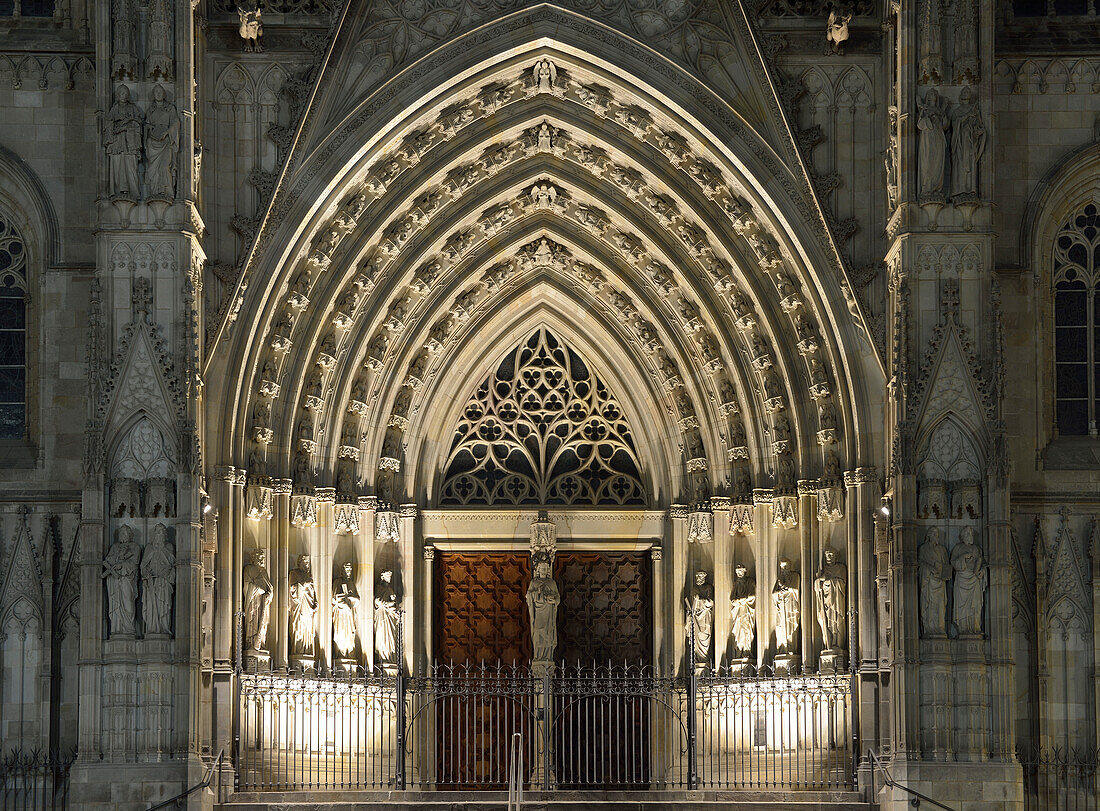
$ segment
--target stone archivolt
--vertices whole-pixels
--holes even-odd
[[[331,438],[315,448],[326,458],[355,458],[358,446],[369,449],[358,479],[368,479],[387,419],[384,399],[403,387],[418,388],[432,380],[476,330],[516,308],[516,290],[545,278],[607,325],[615,324],[617,352],[646,367],[674,402],[701,402],[705,438],[719,483],[726,459],[744,459],[743,447],[767,447],[760,436],[780,413],[798,441],[774,443],[773,452],[795,458],[812,471],[814,439],[826,434],[831,445],[844,437],[815,424],[816,407],[790,411],[793,403],[843,396],[845,388],[833,370],[834,343],[815,326],[833,321],[814,299],[818,284],[802,285],[797,264],[750,201],[743,182],[689,146],[699,140],[663,112],[638,104],[633,90],[596,85],[582,64],[558,71],[557,93],[531,93],[516,71],[434,105],[442,110],[416,121],[343,184],[347,191],[283,271],[288,281],[269,310],[272,326],[262,342],[254,395],[272,391],[270,369],[277,366],[281,396],[273,402],[271,425],[275,449],[290,449],[303,421],[320,408],[313,435]],[[669,414],[686,433],[700,423],[697,413],[668,403]],[[396,427],[409,437],[409,414],[399,414]],[[693,454],[691,433],[684,437],[685,453]]]

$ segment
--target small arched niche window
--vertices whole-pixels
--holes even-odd
[[[1057,434],[1064,436],[1096,436],[1097,412],[1097,379],[1100,375],[1100,301],[1096,296],[1100,266],[1100,214],[1097,204],[1089,204],[1067,221],[1059,231],[1055,240],[1053,262],[1055,397],[1055,415]]]
[[[25,243],[8,216],[0,210],[0,440],[24,439],[26,432],[26,317],[27,267]]]

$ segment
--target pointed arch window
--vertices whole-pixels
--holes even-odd
[[[604,383],[575,351],[543,327],[501,361],[497,369],[483,380],[463,410],[444,470],[441,505],[644,505],[645,495],[632,433],[621,406]]]
[[[1064,436],[1097,435],[1097,379],[1100,375],[1100,298],[1096,296],[1100,270],[1100,213],[1096,204],[1089,204],[1065,223],[1055,239],[1053,285],[1054,319],[1055,417],[1058,434]]]
[[[26,321],[27,267],[25,243],[9,218],[0,211],[0,439],[24,439],[26,432]]]

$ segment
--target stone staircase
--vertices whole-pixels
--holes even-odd
[[[523,811],[583,811],[587,809],[605,809],[618,811],[877,811],[877,805],[866,802],[856,792],[838,791],[809,792],[725,791],[691,791],[617,792],[580,791],[529,792],[524,795]],[[214,807],[222,811],[391,811],[503,811],[507,806],[506,792],[339,791],[293,791],[289,792],[238,792]]]

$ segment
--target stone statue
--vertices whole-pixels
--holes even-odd
[[[944,202],[946,197],[944,188],[945,180],[947,145],[946,131],[949,123],[944,104],[936,90],[930,89],[926,94],[924,100],[919,109],[918,125],[919,137],[918,151],[919,201],[924,202]]]
[[[137,575],[141,551],[134,539],[133,528],[123,525],[118,528],[115,539],[104,559],[102,577],[106,582],[110,637],[133,637],[135,633],[135,614],[137,590]]]
[[[536,87],[539,92],[551,92],[556,81],[557,75],[557,69],[553,62],[548,59],[544,59],[536,63],[533,73]]]
[[[735,577],[731,597],[732,636],[735,654],[738,658],[748,658],[752,656],[756,632],[756,580],[748,576],[746,565],[738,563],[735,567]]]
[[[787,558],[781,558],[778,562],[778,576],[772,591],[774,604],[776,611],[776,640],[778,652],[782,654],[793,654],[799,651],[800,603],[800,578],[798,572],[791,570],[792,562]]]
[[[158,84],[153,88],[152,101],[147,112],[145,124],[146,180],[147,195],[149,199],[170,201],[175,198],[180,134],[180,119],[175,106],[167,100],[164,88]]]
[[[829,651],[836,651],[844,648],[846,636],[847,586],[847,571],[845,565],[837,561],[836,551],[826,548],[823,553],[823,563],[814,580],[814,590],[817,618],[822,634],[824,648]]]
[[[244,51],[249,53],[263,50],[260,43],[263,33],[261,11],[257,0],[245,0],[237,5],[239,20],[239,33],[244,42]]]
[[[375,609],[374,624],[375,650],[379,663],[384,664],[396,665],[398,622],[399,617],[396,593],[392,585],[392,571],[387,570],[380,573],[381,581],[377,584],[375,594]]]
[[[553,662],[557,644],[557,612],[560,601],[560,592],[552,576],[551,564],[544,556],[535,560],[534,575],[527,591],[526,596],[531,626],[533,657],[534,662]]]
[[[898,164],[899,156],[898,109],[892,105],[889,109],[888,122],[888,145],[884,155],[889,210],[896,208],[899,202],[900,186]]]
[[[271,603],[273,596],[273,586],[266,568],[266,554],[262,549],[252,551],[250,561],[245,567],[243,573],[243,591],[242,598],[245,616],[245,647],[251,651],[265,650]]]
[[[946,636],[947,582],[950,577],[950,570],[948,554],[941,541],[941,531],[937,528],[932,528],[928,532],[918,551],[919,581],[919,610],[924,636]]]
[[[688,616],[686,625],[689,641],[694,637],[694,653],[696,664],[696,670],[709,666],[714,617],[714,593],[713,586],[707,582],[707,572],[697,571],[695,577],[695,582],[690,601],[685,599],[685,606]]]
[[[336,651],[343,658],[351,658],[354,654],[357,636],[357,616],[360,600],[352,575],[354,566],[349,562],[345,562],[342,567],[342,573],[334,580],[333,589],[332,619],[333,625],[333,639]]]
[[[314,640],[316,631],[317,593],[311,569],[310,557],[305,554],[299,555],[297,568],[289,572],[289,592],[290,650],[292,654],[310,656],[314,655]]]
[[[960,92],[959,103],[954,115],[951,140],[951,148],[952,202],[977,201],[979,194],[979,165],[987,140],[987,132],[971,88],[965,85]]]
[[[175,580],[175,554],[167,539],[168,529],[162,522],[154,526],[150,539],[146,545],[142,556],[141,567],[143,610],[143,617],[146,635],[170,635],[172,631],[172,602]]]
[[[983,617],[984,595],[987,585],[986,569],[981,551],[975,543],[975,533],[972,528],[966,527],[961,530],[959,539],[951,553],[951,563],[954,570],[954,620],[960,635],[981,635],[983,631]]]
[[[115,99],[105,119],[103,137],[104,144],[108,158],[108,194],[113,199],[137,200],[140,195],[138,168],[142,145],[142,115],[137,105],[131,101],[129,87],[119,84],[115,91]]]
[[[850,37],[849,26],[853,15],[849,13],[844,15],[839,14],[835,11],[830,11],[827,23],[826,40],[829,44],[829,52],[836,54],[844,54],[844,45]]]

